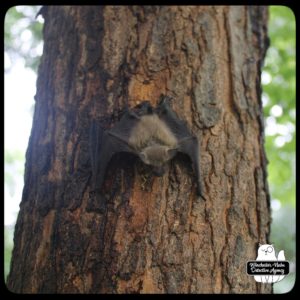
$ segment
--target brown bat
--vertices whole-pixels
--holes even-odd
[[[154,175],[161,176],[164,174],[166,165],[178,152],[182,152],[190,157],[197,179],[197,194],[202,197],[201,190],[199,152],[199,146],[198,139],[192,135],[183,121],[179,119],[174,111],[170,107],[170,98],[162,95],[161,100],[156,108],[153,108],[148,101],[145,101],[135,108],[138,110],[127,110],[121,118],[119,122],[111,129],[104,131],[96,121],[92,122],[90,138],[90,144],[92,168],[92,191],[98,191],[101,189],[108,164],[115,153],[122,152],[127,152],[132,153],[139,157],[143,163],[152,166]]]

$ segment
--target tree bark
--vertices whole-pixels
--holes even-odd
[[[246,261],[256,258],[257,244],[268,242],[270,219],[269,193],[266,178],[266,159],[263,146],[264,142],[260,79],[261,68],[267,47],[267,8],[251,6],[143,6],[73,6],[49,6],[44,9],[44,51],[39,69],[33,126],[26,157],[25,185],[14,237],[14,247],[8,289],[21,293],[271,293],[271,285],[256,283],[252,277],[246,274]],[[146,99],[155,107],[161,93],[174,97],[173,108],[199,139],[202,180],[206,201],[196,196],[195,177],[189,161],[185,156],[178,156],[170,162],[168,173],[161,178],[154,177],[145,171],[141,162],[125,154],[115,156],[110,163],[103,188],[105,211],[89,197],[91,172],[88,144],[89,127],[92,119],[98,120],[105,128],[109,128],[118,121],[120,111],[126,106],[131,107]]]

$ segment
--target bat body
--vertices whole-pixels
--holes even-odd
[[[92,191],[99,191],[103,183],[106,170],[109,162],[114,154],[121,152],[128,152],[138,156],[145,164],[152,166],[154,175],[163,176],[167,162],[173,158],[178,152],[182,152],[190,157],[197,179],[197,194],[201,196],[200,168],[199,161],[199,144],[197,138],[191,134],[184,122],[180,120],[171,108],[169,104],[169,98],[163,97],[158,106],[154,109],[147,100],[138,106],[136,111],[127,111],[113,128],[105,131],[94,121],[92,122],[90,138],[90,142],[92,169]]]

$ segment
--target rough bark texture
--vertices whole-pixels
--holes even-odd
[[[44,52],[39,70],[33,127],[27,154],[24,192],[15,231],[15,242],[8,288],[19,293],[250,293],[271,293],[271,285],[262,285],[246,274],[246,261],[256,258],[257,243],[268,241],[270,218],[269,197],[266,179],[266,160],[263,147],[263,129],[260,81],[260,70],[267,46],[267,9],[263,7],[139,6],[74,7],[60,6],[49,6],[42,12],[45,18],[44,35]],[[154,178],[144,170],[141,162],[124,154],[113,157],[103,188],[106,208],[104,213],[99,212],[99,204],[90,200],[90,169],[88,143],[90,119],[98,119],[106,129],[118,121],[119,112],[127,105],[131,107],[146,99],[155,105],[161,93],[174,96],[173,108],[200,139],[202,179],[206,201],[195,196],[195,178],[188,159],[184,156],[177,156],[170,164],[168,173],[162,178]]]

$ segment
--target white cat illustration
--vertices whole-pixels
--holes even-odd
[[[256,259],[258,261],[285,261],[285,257],[283,249],[279,252],[277,257],[276,258],[275,250],[272,244],[265,244],[263,245],[259,244],[258,253],[258,255]],[[283,275],[255,275],[254,278],[257,282],[268,283],[273,283],[281,281],[285,276]]]

